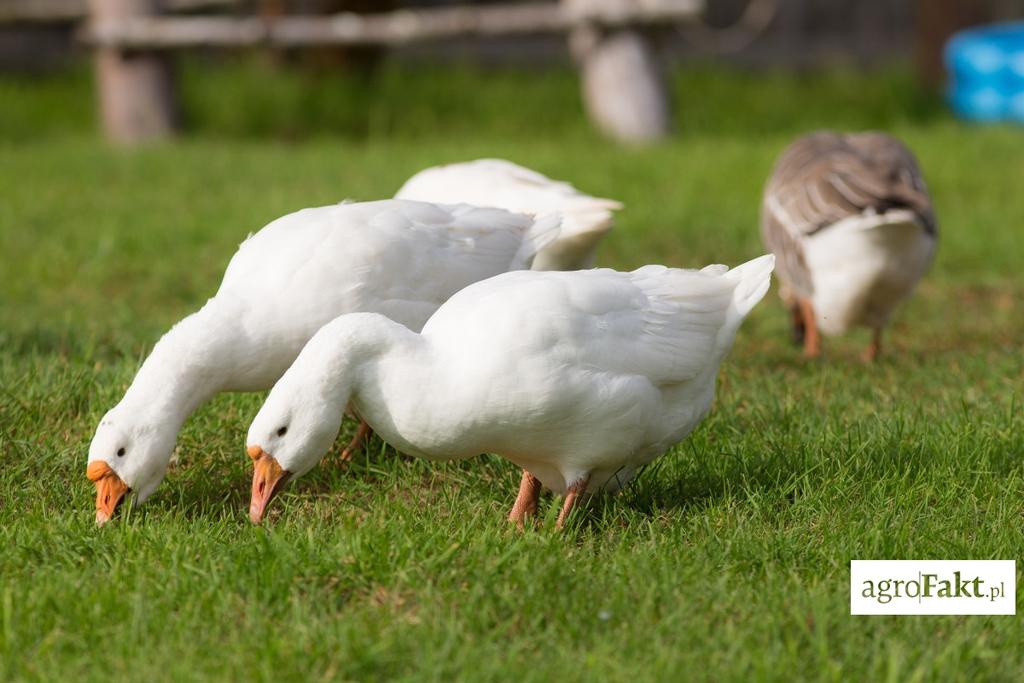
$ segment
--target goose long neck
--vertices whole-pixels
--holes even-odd
[[[226,388],[226,381],[235,370],[235,349],[214,299],[201,309],[180,321],[160,339],[136,375],[122,401],[143,413],[158,416],[160,420],[178,428],[193,411],[215,394]]]
[[[344,316],[332,324],[342,333],[327,343],[334,357],[327,366],[309,366],[302,381],[315,387],[321,382],[329,383],[320,393],[338,414],[349,404],[387,442],[402,452],[438,460],[464,456],[465,444],[460,442],[463,426],[456,411],[448,410],[452,397],[460,391],[459,380],[453,381],[451,359],[443,362],[437,349],[428,338],[380,315],[359,313]]]
[[[411,393],[417,393],[429,380],[433,367],[429,346],[420,335],[382,315],[369,313],[358,313],[343,316],[320,332],[310,345],[323,344],[323,358],[327,366],[310,367],[311,381],[329,383],[328,393],[331,401],[344,407],[350,400],[358,404],[363,417],[372,424],[377,420],[388,422],[387,407],[398,397]]]

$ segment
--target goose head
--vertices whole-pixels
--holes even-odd
[[[139,504],[149,497],[162,481],[176,441],[177,428],[167,422],[140,420],[129,411],[116,407],[105,415],[98,426],[89,448],[87,476],[96,486],[96,523],[101,526],[110,520],[129,492],[135,493],[135,503]]]
[[[247,453],[254,463],[250,517],[253,523],[260,523],[270,501],[289,479],[300,477],[313,468],[329,449],[338,435],[344,413],[365,369],[379,363],[398,341],[419,337],[403,326],[379,314],[362,312],[343,315],[321,328],[308,342],[292,365],[277,382],[250,426],[247,438]]]
[[[251,499],[249,511],[251,521],[256,524],[260,523],[270,502],[290,479],[300,477],[312,469],[328,450],[337,436],[347,400],[333,398],[336,392],[323,390],[324,383],[306,383],[302,382],[303,368],[294,366],[275,386],[251,425],[247,437],[247,454],[253,461],[254,468]]]

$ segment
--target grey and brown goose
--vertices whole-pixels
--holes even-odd
[[[779,158],[764,191],[761,218],[762,237],[766,247],[776,255],[782,297],[791,308],[795,335],[808,357],[820,355],[820,333],[835,335],[859,325],[873,329],[873,338],[864,355],[867,360],[875,360],[881,349],[881,332],[897,304],[908,297],[931,263],[937,243],[937,225],[931,201],[914,155],[901,141],[880,132],[844,133],[821,131],[803,136],[790,145]]]

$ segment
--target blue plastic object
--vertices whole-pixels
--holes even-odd
[[[1009,120],[1024,123],[1024,22],[991,25],[959,32],[946,43],[944,54],[946,66],[951,79],[948,94],[951,105],[957,114],[963,118],[975,121],[992,121]]]

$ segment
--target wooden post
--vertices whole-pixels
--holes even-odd
[[[102,124],[107,137],[116,143],[133,144],[167,137],[176,130],[178,122],[178,109],[171,66],[168,55],[145,51],[130,51],[107,45],[97,47],[94,59]],[[160,0],[88,0],[93,24],[113,23],[158,14]]]
[[[665,75],[649,35],[639,28],[613,28],[584,23],[570,32],[570,45],[575,58],[580,64],[584,105],[591,119],[598,128],[615,139],[629,143],[647,143],[666,137],[671,132],[671,103]],[[585,12],[593,9],[596,3],[602,11],[612,11],[629,4],[633,0],[562,0],[568,12]]]
[[[945,72],[942,55],[945,43],[952,35],[961,29],[990,21],[988,4],[974,0],[915,0],[915,56],[918,78],[924,85],[937,89],[941,87],[945,78]]]

